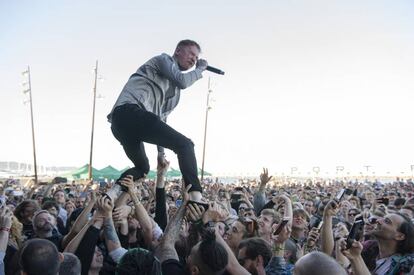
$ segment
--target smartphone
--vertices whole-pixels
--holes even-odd
[[[179,207],[177,208],[181,207],[182,203],[182,200],[179,199],[175,201],[176,207]]]
[[[311,229],[319,226],[319,224],[323,222],[322,221],[320,218],[317,218],[313,219],[309,225],[309,229]]]
[[[188,201],[188,204],[192,204],[194,207],[194,205],[198,205],[200,207],[202,206],[203,207],[205,211],[209,208],[209,204],[207,203],[205,203],[193,201],[189,200],[191,201]]]
[[[338,203],[339,202],[344,198],[344,195],[348,195],[348,196],[352,194],[353,191],[351,189],[343,188],[345,189],[341,189],[341,191],[336,195],[335,199]]]
[[[346,245],[347,249],[351,248],[354,240],[359,240],[361,235],[362,235],[364,223],[363,220],[359,220],[355,221],[346,240]]]
[[[316,228],[318,229],[316,230],[320,230],[323,224],[323,221],[320,221],[320,222]]]
[[[273,235],[278,235],[286,225],[289,221],[289,219],[288,218],[284,218],[281,223],[274,232]]]
[[[234,190],[236,191],[243,192],[243,188],[241,187],[236,187]]]

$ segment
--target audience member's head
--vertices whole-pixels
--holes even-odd
[[[56,218],[58,217],[59,211],[59,206],[56,202],[52,200],[47,200],[49,201],[44,202],[42,206],[42,209],[47,211],[53,216]]]
[[[22,270],[22,274],[27,275],[57,275],[59,272],[60,263],[63,259],[63,257],[58,251],[57,247],[51,242],[47,240],[43,239],[33,239],[26,242],[21,251],[19,260],[20,266]]]
[[[57,203],[61,206],[65,206],[64,205],[66,201],[66,195],[64,191],[62,190],[58,190],[54,192],[53,197]]]
[[[299,259],[294,266],[293,275],[305,275],[324,274],[347,275],[347,273],[344,269],[336,260],[329,256],[323,253],[319,252],[314,252],[307,254]]]
[[[239,244],[238,259],[239,263],[252,274],[264,273],[266,267],[270,260],[272,256],[272,252],[269,244],[264,240],[260,238],[250,238],[244,240]]]
[[[18,219],[21,223],[26,224],[31,222],[33,217],[34,213],[39,210],[39,206],[37,202],[33,200],[25,200],[16,206],[15,211],[14,209],[14,214]]]
[[[35,232],[38,236],[45,236],[51,234],[56,224],[56,220],[48,211],[44,210],[39,210],[41,211],[36,212],[33,217],[33,228]]]
[[[63,254],[63,260],[60,265],[59,271],[59,275],[80,275],[81,273],[81,263],[77,256],[71,253],[65,252]]]
[[[399,213],[393,213],[385,216],[385,217],[378,219],[376,228],[373,230],[372,234],[375,236],[379,243],[384,242],[394,242],[396,245],[396,251],[389,251],[392,253],[398,253],[403,255],[408,254],[414,252],[414,225],[406,216]]]
[[[226,267],[228,263],[228,255],[226,249],[219,243],[215,239],[214,233],[210,233],[205,235],[203,240],[193,247],[189,256],[187,266],[191,274],[215,275],[222,274]]]

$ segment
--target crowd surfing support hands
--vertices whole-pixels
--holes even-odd
[[[148,247],[152,247],[152,223],[147,211],[141,203],[136,193],[136,188],[133,180],[133,176],[128,175],[128,176],[120,180],[121,185],[125,186],[132,201],[134,206],[134,214],[141,226],[142,231],[145,243]],[[124,218],[126,219],[129,213],[125,217],[120,214],[122,213],[115,212],[114,217]]]
[[[155,255],[159,260],[161,264],[165,261],[171,259],[179,261],[178,255],[176,251],[174,246],[179,234],[182,222],[185,214],[186,206],[189,200],[189,196],[188,192],[192,186],[191,184],[186,187],[185,188],[183,183],[183,191],[182,195],[183,199],[183,202],[175,215],[170,221],[167,226],[162,239],[159,245],[155,251]]]

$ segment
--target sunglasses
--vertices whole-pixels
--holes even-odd
[[[378,220],[378,219],[374,217],[370,217],[369,219],[368,217],[368,223],[371,224],[376,224]]]

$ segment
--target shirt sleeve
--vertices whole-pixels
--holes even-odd
[[[265,205],[265,196],[264,192],[261,192],[259,191],[254,194],[253,201],[254,210],[257,216],[259,216],[261,211]]]
[[[161,74],[170,80],[175,85],[181,89],[184,89],[192,85],[196,81],[202,77],[202,70],[197,68],[187,73],[183,73],[179,68],[174,59],[166,54],[162,54],[158,60],[158,68]]]
[[[128,250],[122,247],[120,247],[110,252],[109,253],[110,257],[112,258],[114,262],[119,263],[120,260]]]

